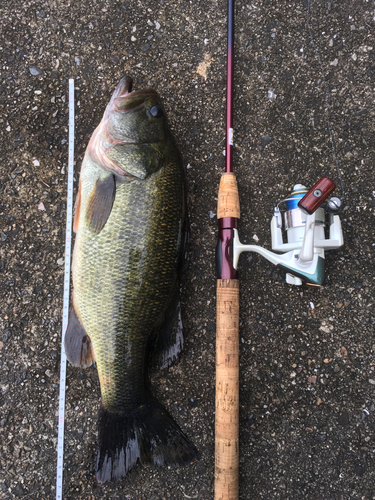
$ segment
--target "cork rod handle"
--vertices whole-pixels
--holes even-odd
[[[217,280],[217,287],[216,372],[215,440],[215,500],[238,500],[239,441],[239,314],[239,280]]]
[[[216,389],[215,422],[215,500],[238,500],[239,448],[239,281],[222,275],[217,281],[216,316]],[[218,219],[229,218],[240,218],[239,198],[235,174],[226,172],[221,176],[218,199]],[[232,261],[227,265],[232,266]]]
[[[226,217],[231,217],[235,218],[240,219],[240,211],[239,196],[236,178],[234,172],[226,172],[221,175],[218,195],[218,199],[217,218],[220,219]]]

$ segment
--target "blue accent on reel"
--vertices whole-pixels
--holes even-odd
[[[308,191],[307,188],[306,190],[296,191],[292,192],[291,194],[286,201],[286,208],[287,210],[291,210],[297,208],[298,208],[298,203],[305,195]]]

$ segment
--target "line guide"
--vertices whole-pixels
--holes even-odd
[[[64,442],[65,401],[66,375],[66,356],[64,348],[64,339],[68,321],[69,309],[70,279],[71,246],[72,234],[73,198],[73,182],[74,160],[74,79],[69,79],[69,138],[68,161],[67,209],[66,216],[65,260],[64,277],[63,319],[62,326],[61,356],[60,375],[59,402],[58,432],[57,451],[56,497],[56,500],[62,500],[63,480],[63,464]]]

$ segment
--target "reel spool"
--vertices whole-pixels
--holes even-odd
[[[336,249],[343,245],[343,237],[340,218],[333,213],[342,205],[338,198],[331,198],[326,205],[326,209],[321,206],[335,188],[334,182],[327,177],[322,177],[310,190],[300,184],[295,185],[291,194],[276,205],[271,222],[271,240],[274,253],[255,245],[244,245],[240,243],[237,230],[234,230],[233,247],[233,266],[237,270],[239,256],[244,250],[258,253],[274,264],[286,270],[286,280],[288,284],[300,285],[304,282],[309,285],[318,286],[323,285],[325,274],[325,250]],[[281,203],[286,203],[286,211],[282,214],[279,207]]]

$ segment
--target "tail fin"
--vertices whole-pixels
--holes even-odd
[[[99,429],[98,436],[99,443],[96,468],[96,476],[99,483],[121,479],[136,463],[138,459],[143,463],[152,463],[156,465],[183,466],[199,458],[199,453],[197,449],[185,435],[167,411],[154,399],[151,399],[127,415],[119,415],[111,413],[102,406],[99,412],[98,425]]]

